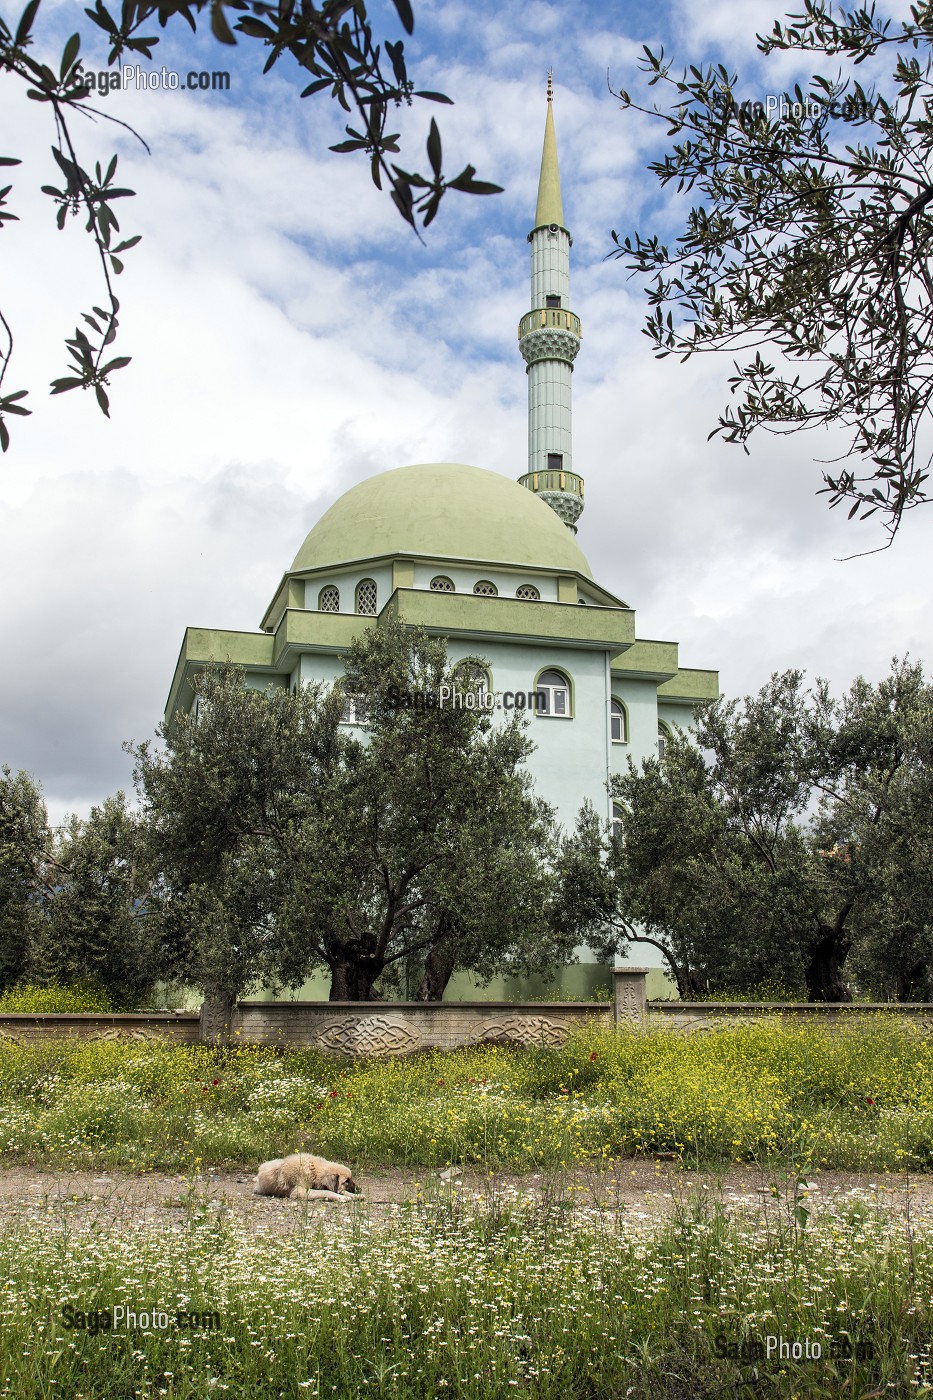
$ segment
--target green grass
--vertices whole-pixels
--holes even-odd
[[[194,1208],[181,1223],[121,1223],[29,1211],[0,1230],[0,1396],[116,1400],[156,1397],[301,1397],[496,1400],[514,1393],[545,1399],[695,1400],[699,1397],[865,1397],[869,1395],[929,1395],[933,1284],[933,1239],[866,1205],[845,1214],[825,1214],[802,1230],[784,1207],[732,1218],[718,1201],[687,1203],[667,1225],[649,1230],[614,1211],[561,1210],[541,1202],[474,1199],[453,1192],[374,1218],[357,1206],[294,1215],[294,1230],[254,1225]],[[112,1317],[115,1305],[139,1314],[165,1312],[168,1325],[97,1331],[66,1326],[65,1308]],[[768,1335],[822,1347],[820,1361],[743,1360],[718,1353],[746,1344],[765,1346]],[[177,1311],[219,1315],[216,1331],[175,1327]],[[832,1357],[848,1341],[861,1348],[861,1360]]]
[[[249,1164],[305,1146],[363,1167],[474,1162],[520,1170],[565,1167],[642,1152],[674,1153],[692,1167],[744,1161],[793,1163],[807,1167],[928,1170],[933,1164],[933,1043],[893,1015],[878,1013],[839,1030],[772,1019],[698,1035],[626,1032],[593,1026],[575,1031],[561,1049],[483,1047],[353,1063],[306,1051],[282,1053],[242,1046],[227,1049],[104,1041],[40,1042],[25,1046],[0,1041],[0,1149],[16,1159],[54,1164],[165,1168]]]

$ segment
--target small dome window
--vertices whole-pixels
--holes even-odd
[[[522,584],[516,590],[515,595],[517,599],[527,601],[540,601],[540,593],[536,586],[529,584]]]
[[[328,585],[321,589],[318,598],[318,609],[323,612],[330,613],[339,613],[340,609],[340,597],[338,588],[332,585]]]
[[[495,584],[488,580],[480,580],[473,586],[473,594],[480,596],[498,596],[498,590]]]
[[[455,593],[455,588],[451,579],[445,576],[435,576],[430,583],[430,590],[441,593]]]
[[[358,615],[375,616],[377,612],[377,586],[374,580],[369,577],[360,581],[356,590],[356,611]]]

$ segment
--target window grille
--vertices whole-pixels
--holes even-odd
[[[356,590],[356,612],[361,615],[375,616],[377,612],[377,586],[374,580],[368,578],[360,581]]]

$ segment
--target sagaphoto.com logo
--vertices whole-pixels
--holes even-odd
[[[189,70],[182,72],[162,66],[158,68],[127,64],[119,68],[89,69],[79,62],[72,76],[72,88],[85,90],[89,98],[103,98],[114,92],[161,92],[180,91],[189,93],[230,92],[231,81],[229,70]]]
[[[88,1308],[73,1302],[67,1302],[61,1308],[61,1322],[67,1330],[85,1331],[93,1336],[103,1332],[160,1331],[218,1331],[221,1326],[220,1314],[215,1311],[200,1311],[164,1308],[160,1305],[114,1305],[108,1308]]]
[[[523,691],[495,691],[481,687],[462,688],[451,684],[442,684],[435,690],[402,690],[392,685],[387,692],[387,706],[391,709],[431,710],[436,709],[459,709],[491,712],[497,710],[529,710],[542,713],[548,713],[549,697],[545,690]]]

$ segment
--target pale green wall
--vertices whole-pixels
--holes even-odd
[[[521,572],[512,572],[476,564],[466,566],[416,561],[413,587],[428,590],[432,579],[438,575],[449,577],[454,584],[457,593],[472,594],[474,586],[479,580],[488,580],[494,583],[503,597],[514,597],[516,588],[523,583],[530,583],[537,587],[543,601],[558,601],[557,577],[552,573],[539,572],[530,568]]]
[[[329,585],[337,586],[340,593],[340,613],[355,613],[356,586],[364,578],[374,579],[377,586],[377,609],[381,610],[393,591],[391,564],[373,565],[365,570],[358,566],[351,570],[334,570],[305,581],[304,590],[304,607],[311,610],[317,610],[319,595],[322,589]]]

